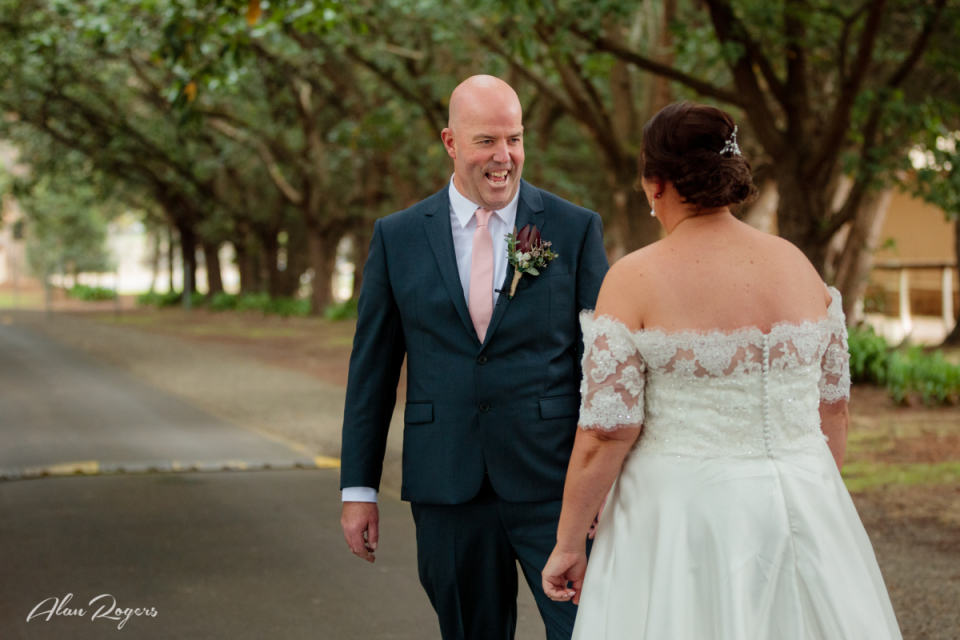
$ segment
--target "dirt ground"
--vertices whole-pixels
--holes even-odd
[[[960,637],[960,409],[954,407],[895,406],[882,389],[857,385],[852,391],[849,443],[844,475],[874,545],[905,637],[909,640],[955,640]],[[165,336],[184,343],[255,359],[271,367],[303,373],[330,388],[345,388],[354,327],[352,322],[333,323],[314,318],[281,318],[252,313],[213,313],[199,308],[188,315],[177,309],[156,310],[131,308],[128,301],[117,315],[112,303],[80,304],[64,301],[59,308],[103,326]],[[397,396],[403,399],[405,390],[401,387]]]

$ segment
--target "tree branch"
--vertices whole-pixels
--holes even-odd
[[[208,121],[211,127],[232,139],[250,146],[258,152],[271,177],[278,188],[293,204],[300,204],[303,199],[302,195],[285,179],[271,151],[263,141],[235,128],[223,120],[216,118],[209,118]]]
[[[805,0],[787,0],[784,9],[784,34],[786,41],[786,56],[787,78],[784,106],[787,116],[787,135],[805,137],[809,134],[805,125],[809,121],[810,105],[807,58],[805,48],[807,31],[805,21],[808,10]]]
[[[770,155],[775,159],[780,157],[785,143],[784,134],[777,128],[776,121],[767,104],[766,96],[760,87],[753,69],[753,63],[749,50],[745,49],[745,53],[734,62],[728,62],[731,71],[740,96],[741,106],[748,114],[758,139]],[[722,43],[731,42],[742,44],[743,34],[737,34],[739,24],[732,8],[726,0],[706,0],[717,37]]]
[[[745,108],[747,103],[740,95],[691,76],[672,67],[652,60],[629,48],[616,42],[608,37],[589,34],[573,27],[574,33],[593,45],[596,50],[610,53],[642,69],[678,82],[692,89],[702,95]]]
[[[829,124],[821,137],[822,141],[820,148],[808,165],[805,172],[809,176],[827,169],[846,141],[853,106],[869,68],[885,9],[887,0],[872,0],[858,46],[857,56],[851,68],[850,73],[842,87]]]

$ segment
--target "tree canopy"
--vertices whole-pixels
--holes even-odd
[[[740,124],[742,146],[754,165],[757,181],[776,185],[778,231],[801,248],[828,280],[834,271],[826,247],[842,228],[856,223],[873,191],[888,184],[915,184],[919,174],[903,171],[911,148],[959,128],[957,114],[960,7],[954,0],[875,0],[831,2],[816,0],[665,0],[576,2],[572,0],[322,1],[169,0],[129,1],[0,0],[0,111],[0,136],[13,141],[52,182],[85,181],[78,173],[42,159],[74,155],[114,187],[112,198],[158,214],[158,221],[176,229],[188,266],[201,249],[210,267],[224,241],[235,246],[244,287],[288,295],[312,276],[314,310],[328,304],[337,245],[345,235],[354,238],[355,262],[362,264],[373,220],[431,195],[448,180],[451,167],[439,140],[450,92],[463,78],[476,73],[498,74],[516,88],[524,106],[528,180],[602,213],[613,258],[658,239],[659,231],[635,185],[640,128],[660,107],[678,98],[705,101],[729,110]],[[952,178],[942,172],[919,176],[931,195]],[[840,190],[845,176],[853,188]]]

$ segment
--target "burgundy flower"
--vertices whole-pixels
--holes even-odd
[[[521,229],[517,236],[516,250],[523,253],[530,253],[534,247],[541,243],[541,237],[536,225],[528,224]]]

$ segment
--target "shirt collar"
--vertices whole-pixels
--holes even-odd
[[[458,191],[451,176],[449,191],[449,200],[453,211],[462,228],[466,227],[474,216],[479,206],[471,201]],[[494,212],[496,216],[507,225],[507,227],[512,229],[515,224],[520,192],[519,187],[516,193],[512,200],[502,209]]]

